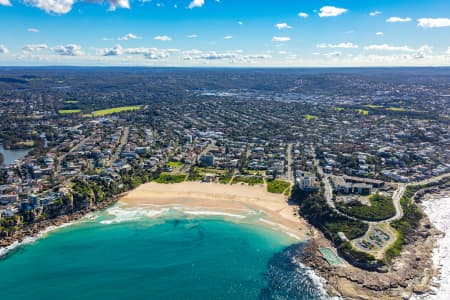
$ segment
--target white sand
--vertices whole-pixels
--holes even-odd
[[[286,196],[267,192],[265,187],[261,185],[255,186],[250,186],[241,184],[227,185],[212,183],[186,182],[175,184],[160,184],[152,182],[142,185],[129,193],[120,200],[130,206],[140,207],[149,205],[160,207],[181,207],[212,214],[218,211],[230,214],[240,214],[253,211],[258,211],[262,212],[266,215],[258,221],[264,224],[277,227],[300,239],[306,239],[309,231],[306,221],[296,215],[297,207],[288,204]]]

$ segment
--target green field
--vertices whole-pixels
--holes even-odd
[[[313,115],[308,114],[303,117],[307,120],[315,120],[319,119],[318,117]]]
[[[387,108],[387,110],[392,111],[404,112],[408,111],[407,109],[396,107],[391,107]]]
[[[58,113],[62,115],[67,114],[74,114],[79,113],[82,111],[79,109],[68,109],[66,110],[58,110]]]
[[[219,183],[224,184],[229,184],[232,178],[231,176],[220,176],[219,179]]]
[[[183,165],[183,163],[174,161],[169,161],[167,165],[170,167],[176,169],[174,168],[178,169],[182,167]]]
[[[180,183],[184,181],[186,176],[186,174],[177,175],[173,175],[168,173],[162,173],[159,177],[155,179],[155,182],[165,184],[169,184]]]
[[[369,111],[367,110],[361,109],[357,109],[356,111],[361,114],[367,116],[365,115],[369,115]]]
[[[286,181],[282,180],[275,180],[271,181],[268,181],[267,184],[267,188],[268,192],[273,193],[281,194],[285,192],[290,186],[290,183]]]
[[[77,100],[65,100],[64,103],[69,104],[76,104],[80,102]]]
[[[375,105],[365,105],[365,107],[366,107],[374,109],[383,108],[383,106]]]
[[[131,111],[140,110],[141,108],[142,107],[138,105],[136,106],[128,106],[118,107],[101,110],[95,111],[90,114],[86,114],[85,116],[90,117],[99,117],[113,114],[127,111]]]
[[[264,180],[262,177],[252,176],[237,176],[233,178],[232,184],[241,183],[246,183],[250,185],[263,184],[264,184]]]

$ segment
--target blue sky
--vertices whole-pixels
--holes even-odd
[[[150,66],[383,66],[450,66],[450,0],[390,0],[356,1],[248,0],[95,0],[0,0],[0,65],[127,65]]]

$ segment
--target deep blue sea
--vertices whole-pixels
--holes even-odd
[[[29,300],[60,299],[68,300],[83,299],[108,300],[117,299],[311,299],[322,299],[320,289],[305,269],[292,262],[291,252],[301,245],[292,246],[294,241],[282,232],[241,221],[237,222],[222,219],[217,216],[190,217],[177,214],[153,216],[127,212],[123,218],[113,218],[105,212],[88,220],[54,231],[32,243],[23,245],[9,252],[0,263],[0,299],[25,299]]]

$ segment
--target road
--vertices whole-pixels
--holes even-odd
[[[403,212],[400,201],[406,189],[407,185],[403,183],[399,183],[398,186],[397,190],[394,192],[392,197],[394,206],[396,211],[396,212],[395,216],[387,220],[381,222],[390,222],[401,219],[403,216]]]
[[[83,139],[76,145],[68,151],[68,152],[57,158],[56,173],[59,173],[61,163],[69,154],[74,152],[81,148],[91,137],[92,136],[88,136]]]
[[[114,162],[118,160],[123,148],[126,144],[128,141],[129,131],[129,127],[128,127],[123,128],[123,129],[119,144],[116,149],[111,159],[111,162]]]
[[[294,176],[292,166],[293,162],[292,157],[292,143],[289,143],[287,146],[286,152],[287,156],[287,180],[292,184],[294,184]]]
[[[411,183],[408,185],[423,185],[438,181],[444,178],[449,177],[450,177],[450,173],[445,173],[428,179],[427,179],[417,182]]]

